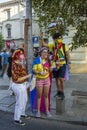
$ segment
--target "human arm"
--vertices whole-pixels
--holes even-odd
[[[44,47],[48,47],[48,45],[44,40],[43,38],[40,38],[41,45]]]
[[[31,77],[32,74],[29,74],[23,77],[19,78],[18,79],[16,82],[20,82],[27,79]]]
[[[42,65],[43,64],[36,64],[33,66],[33,70],[34,74],[39,75],[45,75],[47,73],[46,69],[45,71]]]
[[[33,72],[37,75],[46,75],[47,71],[41,71],[33,70]]]
[[[41,46],[45,47],[49,47],[48,46],[47,42],[45,42],[43,36],[43,32],[40,32],[40,42]]]
[[[12,72],[12,76],[13,82],[20,83],[27,81],[27,79],[31,77],[32,74],[25,75],[23,76],[19,76],[19,74],[16,74],[13,70]]]
[[[31,77],[31,74],[27,74],[26,71],[26,69],[24,67],[23,69],[21,65],[16,63],[15,61],[13,64],[12,62],[12,78],[13,82],[18,83],[22,83],[26,81],[27,81],[27,79]]]

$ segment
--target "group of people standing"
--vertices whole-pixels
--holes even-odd
[[[61,100],[64,100],[65,97],[64,92],[64,80],[66,69],[66,59],[68,62],[69,70],[71,67],[71,61],[68,47],[65,43],[64,48],[63,45],[62,38],[61,34],[57,33],[55,33],[53,37],[54,42],[50,44],[45,43],[45,42],[43,39],[43,37],[41,37],[41,41],[42,47],[39,51],[39,53],[38,57],[35,58],[32,64],[32,73],[28,74],[26,68],[26,59],[27,57],[25,55],[24,49],[20,48],[15,50],[16,51],[11,51],[11,56],[9,59],[9,63],[11,63],[9,70],[11,70],[11,74],[12,75],[8,76],[12,78],[12,83],[11,88],[15,95],[16,99],[15,109],[14,116],[14,122],[17,124],[23,125],[25,124],[21,119],[21,117],[27,118],[29,119],[30,117],[25,113],[27,101],[28,101],[28,93],[27,89],[29,88],[29,78],[31,78],[33,73],[36,77],[35,91],[36,97],[35,99],[33,94],[31,97],[30,99],[31,101],[33,97],[33,103],[34,103],[36,99],[36,108],[35,106],[36,110],[37,108],[36,117],[40,117],[41,116],[41,112],[45,112],[48,118],[52,116],[50,112],[50,95],[52,83],[52,77],[56,78],[55,79],[57,88],[57,92],[55,96],[56,98],[56,96],[60,97]],[[31,96],[32,92],[30,92],[30,94]],[[34,104],[30,103],[32,104],[31,106]],[[34,107],[31,108],[34,109]],[[53,76],[52,75],[53,73]]]
[[[35,59],[33,63],[33,71],[36,76],[36,85],[37,103],[37,110],[36,117],[40,117],[41,115],[40,111],[41,112],[45,112],[48,117],[50,117],[52,116],[50,112],[50,96],[52,81],[52,77],[54,77],[56,82],[57,92],[54,97],[58,97],[62,100],[64,100],[65,97],[64,92],[64,85],[66,69],[66,64],[68,61],[68,66],[70,70],[71,66],[71,60],[69,52],[69,49],[67,45],[62,43],[62,37],[60,33],[55,33],[53,37],[54,42],[53,43],[49,43],[47,44],[44,40],[42,36],[41,39],[42,47],[39,52],[39,56],[36,58]],[[44,97],[45,110],[42,109],[42,97]],[[33,110],[35,107],[34,105]],[[34,100],[36,99],[35,97]]]

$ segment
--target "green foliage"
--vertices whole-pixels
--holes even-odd
[[[4,42],[1,32],[0,35],[0,51],[4,46]]]
[[[77,30],[77,31],[74,36],[73,38],[72,49],[74,48],[78,48],[80,46],[86,46],[87,42],[87,1],[85,0],[55,0],[33,0],[33,7],[35,11],[36,14],[37,12],[38,20],[40,27],[44,26],[47,30],[49,24],[52,22],[59,22],[59,20],[61,20],[61,24],[55,29],[57,30],[63,34],[66,34],[67,32],[67,26],[68,28],[71,24],[71,26],[76,28]],[[50,33],[54,31],[55,30],[48,30],[49,32]],[[62,21],[61,19],[62,17]]]

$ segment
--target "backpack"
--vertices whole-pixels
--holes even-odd
[[[70,72],[68,67],[68,63],[65,51],[65,44],[63,44],[63,49],[65,57],[66,63],[66,70],[64,79],[67,80],[71,79],[70,78]]]

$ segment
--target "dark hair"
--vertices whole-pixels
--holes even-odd
[[[60,38],[58,37],[61,36],[61,34],[59,33],[54,33],[53,38],[54,39]]]
[[[48,48],[44,47],[42,47],[39,51],[39,53],[41,53],[45,50],[49,51],[48,50]]]
[[[14,53],[15,49],[12,48],[10,51],[12,54]]]
[[[18,48],[18,50],[22,51],[24,54],[24,49],[22,48]]]

